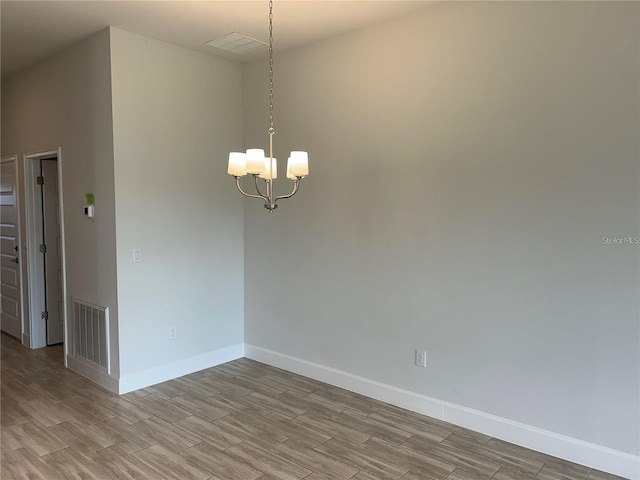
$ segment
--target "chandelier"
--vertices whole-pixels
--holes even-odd
[[[291,151],[287,164],[286,177],[293,182],[293,189],[289,195],[275,196],[272,182],[277,178],[277,161],[273,154],[273,137],[275,133],[273,117],[273,0],[269,0],[269,117],[270,125],[268,130],[269,138],[269,157],[265,156],[264,150],[255,148],[246,150],[246,153],[238,152],[229,153],[228,174],[236,178],[236,185],[239,191],[246,197],[261,199],[264,201],[264,206],[270,213],[276,209],[278,200],[290,198],[298,191],[301,181],[308,173],[308,153],[303,151]],[[254,176],[255,194],[245,193],[240,184],[240,178],[248,174]]]

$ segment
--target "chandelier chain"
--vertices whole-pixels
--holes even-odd
[[[273,0],[269,0],[269,113],[270,123],[269,134],[272,135],[275,133],[273,115]]]

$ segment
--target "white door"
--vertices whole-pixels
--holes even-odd
[[[18,239],[18,220],[17,191],[16,158],[1,159],[0,168],[0,241],[1,293],[0,322],[1,330],[17,338],[22,342],[22,331],[20,276],[19,255],[20,251]]]
[[[47,320],[46,319],[47,341],[48,345],[63,343],[64,329],[62,307],[62,283],[60,227],[57,162],[55,159],[41,160],[41,176],[43,177],[42,192],[43,235],[45,275],[45,289]]]

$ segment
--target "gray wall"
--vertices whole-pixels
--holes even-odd
[[[243,280],[243,203],[226,174],[226,161],[229,151],[240,149],[242,140],[241,69],[240,65],[111,28],[118,288],[121,377],[181,361],[243,342],[244,293]],[[142,263],[132,263],[133,248],[142,248]],[[177,327],[177,339],[169,340],[169,327]]]
[[[245,342],[450,402],[632,454],[639,454],[639,245],[604,245],[602,237],[639,236],[639,5],[635,3],[569,3],[445,2],[404,18],[276,56],[276,157],[284,159],[292,148],[310,151],[310,175],[295,198],[285,202],[270,216],[255,199],[245,201]],[[244,147],[267,147],[266,62],[248,64],[244,70]],[[413,366],[414,347],[428,350],[428,369]]]
[[[111,357],[113,372],[118,374],[117,311],[114,179],[111,101],[109,31],[103,31],[49,58],[2,81],[2,155],[17,154],[20,178],[24,178],[23,154],[38,153],[61,147],[63,168],[63,192],[68,298],[76,297],[89,302],[111,308]],[[82,215],[86,192],[95,194],[97,214],[95,220],[89,220]],[[23,251],[27,252],[24,212],[24,184],[21,189]],[[23,261],[23,279],[26,280],[26,266]]]
[[[226,174],[227,152],[239,149],[242,143],[241,66],[112,28],[104,31],[8,79],[2,83],[2,155],[19,154],[22,179],[22,155],[62,146],[68,296],[110,307],[112,375],[126,378],[150,369],[163,369],[179,361],[188,369],[190,359],[243,342],[244,293],[243,278],[243,203]],[[96,221],[85,219],[81,210],[88,192],[96,194]],[[132,248],[142,248],[142,263],[132,264]],[[169,328],[176,326],[179,337],[169,341]]]

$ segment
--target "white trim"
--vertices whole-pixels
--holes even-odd
[[[22,344],[27,347],[31,348],[31,342],[30,335],[25,332],[23,332],[22,339]]]
[[[332,368],[245,343],[245,357],[371,397],[378,400],[445,421],[525,447],[567,460],[633,480],[640,480],[640,457],[496,416],[388,385]]]
[[[122,394],[139,389],[167,381],[178,377],[192,373],[244,357],[244,344],[241,343],[168,364],[141,371],[126,375],[120,377],[119,384],[118,393]]]
[[[108,374],[105,371],[97,369],[93,363],[85,360],[83,358],[71,355],[66,355],[67,367],[77,373],[85,377],[112,392],[118,394],[118,379],[116,376]]]
[[[62,150],[60,146],[57,150],[58,184],[58,203],[60,224],[61,260],[62,288],[63,323],[64,361],[64,367],[68,366],[69,345],[68,330],[69,332],[68,317],[68,298],[67,283],[66,260],[66,241],[65,226],[64,203],[63,172],[63,165]]]

